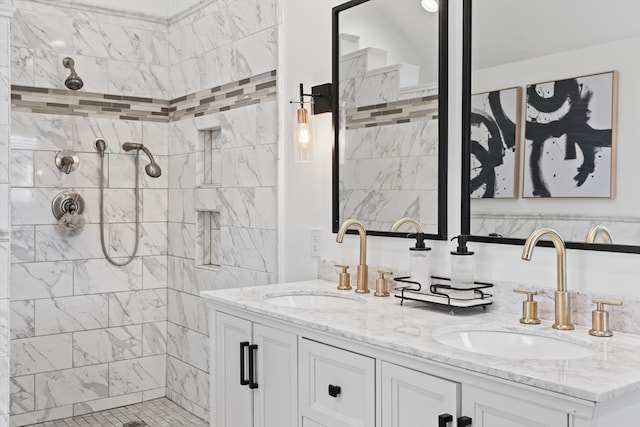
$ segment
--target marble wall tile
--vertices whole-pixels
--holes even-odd
[[[34,155],[33,151],[11,150],[10,155],[11,157],[10,161],[11,167],[10,183],[11,181],[12,188],[21,187],[30,187],[34,185]],[[8,127],[5,133],[5,129],[0,129],[0,139],[4,139],[4,135],[6,132],[7,137],[6,141],[8,141]],[[5,144],[0,144],[1,148]]]
[[[26,376],[20,376],[12,377],[10,381],[10,414],[15,415],[35,410],[35,379],[34,375],[28,375]]]
[[[231,78],[227,81],[233,81],[238,80],[266,72],[277,68],[277,29],[272,27],[242,39],[229,45],[232,48],[227,52],[221,52],[221,69],[227,69],[231,70]],[[224,51],[224,48],[219,49]]]
[[[169,155],[169,123],[164,123],[148,122],[146,121],[142,123],[142,131],[143,129],[142,142],[156,155]]]
[[[103,254],[100,244],[100,226],[96,224],[87,224],[79,235],[68,237],[63,237],[54,225],[44,225],[36,227],[36,261],[58,261],[91,258],[102,258]]]
[[[10,226],[10,206],[5,201],[10,200],[10,185],[5,183],[0,185],[0,199],[4,202],[0,206],[0,230],[8,230]]]
[[[154,222],[150,223],[140,223],[140,236],[137,254],[139,256],[162,255],[167,254],[167,223]],[[109,231],[109,250],[111,255],[120,257],[129,256],[134,248],[136,232],[134,223],[122,223],[120,224],[111,224]]]
[[[11,47],[11,81],[13,85],[17,85],[34,86],[34,51],[35,50],[23,47]]]
[[[275,145],[262,145],[258,146],[235,149],[223,149],[222,154],[222,187],[275,187],[277,183],[277,149]]]
[[[12,175],[13,171],[9,172],[9,165],[13,162],[13,158],[10,158],[11,154],[9,147],[10,147],[10,130],[9,126],[4,125],[0,127],[0,153],[2,153],[3,157],[0,161],[0,183],[8,183],[10,179],[14,176]]]
[[[70,72],[62,67],[62,60],[70,54],[43,50],[36,50],[33,57],[34,65],[34,85],[38,87],[46,87],[67,90],[64,83]],[[108,91],[108,61],[104,59],[74,54],[75,68],[83,80],[84,84],[82,90],[90,92],[96,92],[103,93]]]
[[[218,210],[218,190],[214,188],[196,188],[193,192],[193,209],[191,210],[202,211],[202,210],[213,211]]]
[[[10,250],[11,246],[9,242],[5,241],[0,241],[0,265],[3,266],[0,272],[0,298],[5,299],[9,298],[10,274]]]
[[[195,255],[195,226],[192,224],[186,224],[182,223],[178,224],[174,223],[169,223],[169,255],[178,256],[188,258],[193,258]]]
[[[217,274],[216,281],[210,284],[206,284],[205,286],[212,290],[217,289],[236,288],[240,287],[264,285],[276,283],[277,277],[276,273],[267,273],[240,267],[226,266],[221,266],[220,272]]]
[[[171,290],[168,291],[169,297],[168,315],[167,320],[176,324],[199,332],[203,334],[208,334],[207,315],[203,302],[199,296]]]
[[[77,140],[75,144],[75,149],[92,153],[96,152],[94,144],[96,138],[103,138],[107,144],[106,154],[111,154],[115,153],[119,154],[124,153],[121,147],[124,142],[140,142],[142,139],[142,123],[137,121],[132,121],[101,118],[74,117],[74,124],[77,135]],[[133,188],[133,180],[131,186]]]
[[[161,387],[156,389],[146,390],[142,392],[142,400],[145,401],[166,397],[166,387]]]
[[[40,13],[27,11],[21,7],[17,8],[12,20],[11,29],[11,38],[10,45],[17,47],[25,47],[42,50],[54,50],[63,52],[69,48],[72,44],[73,17],[64,12],[64,8],[54,9],[49,9],[47,13]]]
[[[10,85],[10,69],[2,67],[0,70],[0,125],[4,126],[9,125],[10,121],[10,92],[11,94]]]
[[[55,164],[55,158],[57,151],[36,151],[34,154],[35,176],[35,186],[40,187],[56,187],[60,188],[77,187],[99,187],[99,174],[95,172],[100,170],[100,158],[93,153],[78,153],[80,161],[80,167],[68,175],[59,170]]]
[[[165,379],[166,367],[166,355],[157,355],[148,357],[109,363],[109,394],[116,395],[164,387],[166,383]]]
[[[73,149],[75,133],[74,128],[74,118],[69,116],[42,114],[35,114],[24,112],[13,111],[11,116],[12,120],[11,131],[11,148],[22,150],[50,150],[55,152],[59,150],[69,149]],[[36,164],[37,167],[41,166]]]
[[[168,280],[167,285],[168,289],[182,290],[183,286],[183,271],[184,273],[183,263],[184,259],[179,257],[173,256],[168,256]]]
[[[142,211],[143,215],[142,217],[144,222],[167,222],[168,218],[168,189],[144,189],[142,193],[143,195]]]
[[[277,217],[276,213],[277,199],[277,192],[276,188],[226,188],[218,190],[218,197],[221,215],[221,226],[233,227],[275,229],[277,226]]]
[[[42,335],[78,331],[101,328],[105,328],[109,326],[108,317],[108,294],[96,294],[90,295],[78,296],[36,300],[35,307],[36,318],[35,327],[36,335]]]
[[[11,376],[19,376],[49,371],[64,369],[72,367],[72,334],[61,334],[54,335],[12,340],[11,343]]]
[[[136,258],[130,263],[124,266],[116,266],[110,263],[105,259],[80,260],[74,262],[74,295],[92,294],[133,290],[142,289],[143,279],[142,258]]]
[[[183,198],[184,190],[180,189],[168,189],[168,200],[169,200],[167,213],[169,222],[179,223],[184,221],[184,202]]]
[[[12,263],[27,262],[31,262],[35,261],[35,226],[11,226],[11,249],[10,251]]]
[[[181,188],[179,189],[192,188],[195,186],[195,158],[192,152],[188,154],[176,155],[170,156],[169,161],[169,188]]]
[[[159,94],[155,96],[161,99],[165,99],[169,97],[169,74],[167,68],[159,65],[152,65],[133,63],[114,60],[109,60],[109,88],[108,93],[122,93],[133,96],[147,96],[150,94]]]
[[[131,325],[133,326],[118,327],[73,333],[73,353],[74,367],[103,363],[140,357],[142,356],[142,325]]]
[[[165,354],[167,347],[167,322],[163,321],[162,322],[146,323],[142,325],[142,346],[143,344],[142,355],[145,356]]]
[[[104,196],[103,206],[104,214],[103,212],[104,223],[108,224],[126,222],[135,222],[136,216],[136,202],[135,191],[129,188],[125,189],[104,188],[103,192]],[[95,201],[95,203],[85,203],[85,206],[88,206],[85,216],[89,216],[91,212],[90,208],[96,208],[92,211],[97,211],[99,216],[99,191],[98,189],[98,200],[88,200],[86,194],[91,194],[87,190],[83,190],[83,194],[85,198],[85,202]]]
[[[11,311],[10,302],[8,298],[0,299],[0,380],[2,379],[3,371],[3,365],[1,359],[9,356],[9,340],[10,336],[9,323],[9,319]],[[0,412],[2,407],[0,402]],[[0,386],[4,383],[0,383]],[[2,393],[0,390],[0,394]]]
[[[169,356],[167,362],[167,387],[171,390],[203,407],[208,407],[209,393],[209,381],[208,376],[205,372],[187,364],[173,357]]]
[[[113,326],[162,321],[167,318],[167,291],[158,289],[140,290],[139,291],[114,293],[109,295],[109,325]]]
[[[109,386],[108,382],[109,370],[108,364],[97,365],[75,368],[46,373],[36,374],[35,379],[36,410],[51,408],[96,399],[107,397],[109,394]]]
[[[143,287],[145,289],[160,288],[167,288],[167,282],[168,271],[167,262],[167,256],[163,255],[164,256],[143,256],[142,263]]]
[[[22,301],[12,301],[10,304],[10,321],[11,339],[27,338],[35,336],[35,304],[33,300],[24,300]]]
[[[209,336],[186,328],[183,343],[183,361],[197,368],[206,372],[209,372]]]
[[[260,271],[275,273],[277,270],[277,232],[273,230],[261,230],[241,228],[221,227],[221,245],[223,249],[221,252],[221,263],[226,265],[247,268]]]
[[[140,167],[136,170],[135,165],[135,152],[124,154],[109,154],[109,174],[110,178],[109,185],[112,188],[135,188],[135,176],[136,172],[139,174],[139,184],[141,188],[167,188],[168,179],[169,157],[154,154],[154,158],[163,172],[161,176],[157,178],[152,178],[146,175],[144,171],[144,166],[149,163],[146,157],[143,153],[140,154],[139,163]]]
[[[141,402],[143,400],[142,393],[132,393],[123,395],[103,398],[84,402],[76,403],[73,406],[73,413],[74,417],[95,412],[96,412],[133,404]]]
[[[10,403],[10,374],[9,370],[10,358],[8,355],[0,358],[0,423],[4,423],[6,427],[9,423]]]
[[[167,346],[166,350],[168,355],[172,356],[175,358],[182,360],[183,356],[183,348],[184,336],[186,328],[185,328],[170,321],[167,324],[167,340],[166,342]]]
[[[60,407],[50,408],[43,410],[35,411],[22,414],[12,415],[11,420],[12,424],[19,426],[28,425],[46,421],[65,418],[73,416],[73,405],[66,405]]]
[[[50,298],[68,296],[73,295],[73,263],[60,261],[58,262],[26,263],[19,263],[11,265],[11,297],[12,301],[42,298]]]
[[[18,188],[11,189],[10,206],[11,210],[12,224],[17,225],[40,224],[56,224],[57,222],[51,211],[51,202],[61,190],[61,188]]]

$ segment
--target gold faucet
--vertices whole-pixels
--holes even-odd
[[[586,243],[594,243],[596,238],[597,238],[598,234],[602,234],[602,239],[605,244],[612,244],[612,240],[611,235],[608,229],[604,226],[600,225],[596,225],[590,229],[587,235],[586,239]]]
[[[348,229],[352,226],[358,231],[360,238],[360,253],[359,264],[357,268],[357,284],[355,292],[358,293],[369,293],[368,284],[368,267],[366,263],[366,231],[360,222],[354,219],[349,219],[343,223],[340,227],[335,241],[342,244],[344,235]]]
[[[424,233],[423,229],[422,228],[418,222],[413,219],[408,217],[404,217],[396,221],[391,227],[390,231],[393,232],[397,232],[401,225],[407,223],[413,226],[413,227],[417,233]]]
[[[570,318],[569,301],[569,295],[567,291],[566,280],[566,252],[564,242],[558,233],[552,229],[548,228],[541,228],[531,233],[525,242],[521,256],[523,260],[530,261],[533,250],[540,237],[547,236],[555,246],[557,258],[557,289],[555,293],[555,322],[551,327],[561,330],[573,330],[574,326],[571,322]]]

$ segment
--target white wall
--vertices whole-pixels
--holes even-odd
[[[317,274],[317,260],[310,257],[310,227],[322,227],[321,254],[323,258],[355,262],[358,255],[358,237],[348,235],[342,245],[335,243],[335,234],[331,234],[331,126],[329,117],[316,118],[319,145],[314,162],[304,164],[293,163],[290,114],[281,114],[281,135],[279,203],[280,256],[279,281],[288,281],[314,278]],[[284,105],[295,98],[300,81],[308,86],[331,81],[331,7],[342,2],[329,0],[283,0],[283,32],[289,36],[281,38],[279,73],[279,82],[282,110],[286,112]],[[568,290],[590,292],[621,297],[640,297],[640,266],[638,255],[569,250],[567,260]],[[520,260],[521,248],[517,246],[470,243],[471,248],[476,251],[476,277],[481,280],[502,281],[538,287],[554,288],[556,283],[555,252],[548,248],[537,248],[530,263]],[[449,158],[449,237],[459,233],[460,166],[460,89],[461,75],[458,69],[461,52],[461,23],[460,0],[451,2],[450,31]],[[408,240],[370,237],[368,247],[368,261],[370,265],[392,265],[399,271],[408,269]],[[432,242],[434,249],[434,272],[448,273],[448,253],[454,243]]]

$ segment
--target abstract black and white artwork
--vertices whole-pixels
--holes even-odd
[[[516,87],[472,95],[471,106],[471,157],[470,194],[471,198],[512,198],[517,197],[518,153],[520,129],[521,101],[521,88]]]
[[[605,73],[535,84],[527,86],[527,96],[525,130],[526,145],[525,152],[523,197],[575,197],[608,198],[613,197],[614,181],[615,133],[617,73],[613,71]]]

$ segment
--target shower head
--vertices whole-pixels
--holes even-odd
[[[155,161],[151,153],[143,144],[127,142],[122,145],[122,149],[127,152],[133,150],[141,150],[149,157],[150,163],[145,166],[145,171],[150,177],[155,178],[159,177],[162,171],[159,165]]]
[[[74,68],[75,63],[73,59],[69,57],[65,57],[62,62],[64,67],[71,70],[71,74],[67,77],[65,81],[65,85],[68,89],[73,90],[78,90],[82,88],[84,84],[82,79],[79,77]]]

